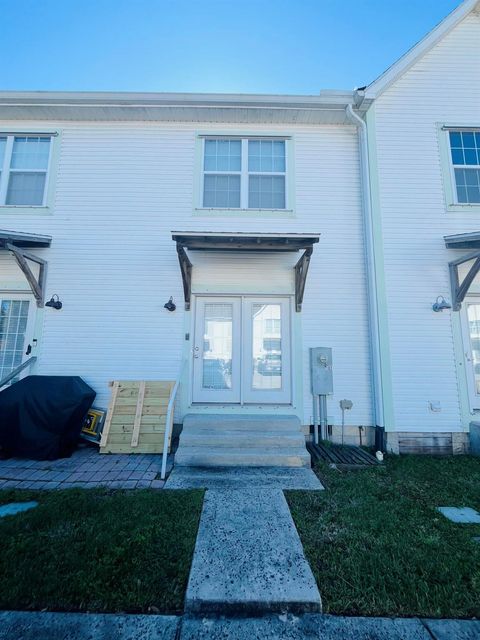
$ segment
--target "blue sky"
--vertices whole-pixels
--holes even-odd
[[[370,82],[459,4],[457,0],[256,0],[0,0],[0,12],[3,26],[0,41],[0,90],[50,90],[165,91],[315,94],[321,89],[350,89]]]

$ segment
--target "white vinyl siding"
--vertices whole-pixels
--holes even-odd
[[[186,123],[59,122],[46,120],[41,127],[62,131],[61,139],[55,139],[58,156],[55,165],[55,213],[34,224],[21,210],[6,213],[0,208],[0,228],[48,234],[54,238],[50,248],[33,250],[48,261],[48,297],[57,292],[64,305],[60,312],[46,308],[43,312],[43,335],[38,355],[37,373],[48,375],[79,375],[97,391],[96,405],[107,409],[111,390],[107,382],[117,379],[174,380],[192,342],[185,341],[191,315],[184,312],[182,280],[171,230],[248,232],[272,232],[271,218],[192,217],[195,184],[200,183],[201,156],[203,137],[211,134],[210,124]],[[371,401],[364,259],[356,129],[348,125],[294,125],[288,132],[296,141],[286,140],[287,158],[295,167],[290,193],[296,192],[296,217],[284,218],[278,231],[289,233],[322,233],[311,260],[302,313],[292,313],[293,321],[301,326],[303,340],[294,345],[295,358],[302,358],[303,380],[295,379],[296,388],[304,392],[294,409],[308,425],[312,411],[309,375],[308,346],[332,346],[335,360],[335,394],[329,401],[329,415],[336,425],[341,423],[339,400],[346,396],[354,402],[353,420],[358,424],[371,425]],[[194,291],[221,295],[265,292],[271,295],[291,295],[294,290],[294,266],[301,254],[252,254],[191,251]],[[10,253],[0,251],[0,281],[10,280],[14,289],[29,288]],[[188,410],[189,376],[181,385],[176,419],[180,421]],[[265,125],[249,124],[247,135],[256,140],[265,138]],[[284,139],[284,125],[269,125],[269,136]],[[233,139],[238,131],[238,124],[222,125],[222,134]],[[178,308],[173,314],[162,308],[171,295]],[[355,327],[352,331],[352,307],[355,311]],[[24,127],[35,127],[35,122],[24,122]]]
[[[224,138],[212,139],[206,138],[204,142],[203,159],[203,193],[202,204],[203,208],[267,210],[286,210],[286,140],[256,139],[232,139]]]
[[[480,59],[480,25],[478,16],[471,14],[377,99],[375,107],[377,154],[386,285],[387,291],[395,424],[397,431],[453,431],[462,429],[459,402],[459,386],[463,381],[457,379],[452,324],[455,312],[434,313],[431,306],[439,294],[452,301],[448,262],[469,252],[446,250],[443,236],[478,231],[479,226],[478,207],[464,205],[451,209],[452,200],[445,194],[450,171],[442,171],[441,144],[445,141],[446,163],[451,162],[448,131],[442,130],[446,126],[461,130],[480,126],[480,85],[478,78]],[[432,412],[429,402],[440,402],[440,411]]]
[[[0,205],[13,206],[44,206],[46,193],[47,178],[50,156],[51,136],[33,136],[9,135],[0,137]]]

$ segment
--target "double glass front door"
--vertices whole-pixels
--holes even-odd
[[[193,402],[238,403],[291,403],[290,298],[224,297],[198,297],[196,305],[195,337],[193,351]]]

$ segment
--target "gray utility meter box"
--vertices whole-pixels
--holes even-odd
[[[327,395],[333,393],[332,355],[332,348],[317,347],[315,348],[310,348],[310,362],[311,376],[312,394],[317,395]]]

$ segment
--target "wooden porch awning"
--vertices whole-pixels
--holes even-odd
[[[50,246],[52,239],[50,236],[26,233],[0,229],[0,249],[4,249],[10,251],[14,257],[19,267],[24,274],[36,300],[37,306],[44,307],[44,302],[47,262],[43,259],[25,250],[32,248],[46,248]],[[35,263],[39,265],[38,277],[36,277],[30,267],[29,262]]]
[[[239,233],[218,232],[214,233],[200,232],[172,232],[172,238],[176,243],[183,283],[186,310],[190,309],[191,293],[191,279],[193,266],[185,250],[229,251],[256,252],[289,252],[304,251],[295,266],[295,304],[297,312],[301,311],[305,285],[310,260],[313,250],[313,245],[319,242],[319,234],[305,234]]]
[[[452,309],[456,311],[460,310],[463,301],[469,289],[480,270],[480,232],[469,233],[446,236],[444,238],[446,248],[451,249],[469,249],[470,252],[449,263],[450,276],[452,295]],[[471,266],[461,279],[459,267],[468,262],[472,262]]]

